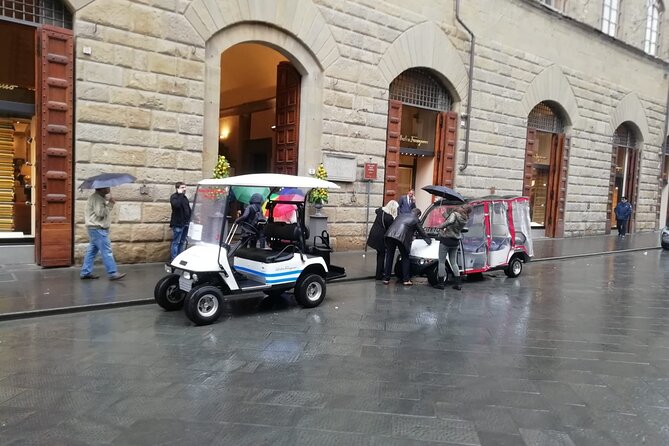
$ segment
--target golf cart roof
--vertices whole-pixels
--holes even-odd
[[[242,175],[218,179],[206,179],[202,180],[197,184],[202,185],[235,186],[245,186],[268,187],[272,188],[277,187],[312,188],[339,189],[337,184],[327,181],[311,177],[298,176],[272,173],[265,173],[261,174],[254,174]]]

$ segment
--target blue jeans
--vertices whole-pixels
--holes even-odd
[[[117,272],[117,268],[111,248],[111,243],[109,237],[109,229],[87,228],[89,236],[90,242],[84,258],[80,274],[82,277],[92,274],[94,261],[98,252],[100,252],[104,266],[108,275],[111,276]]]
[[[188,226],[172,226],[173,234],[173,238],[171,243],[170,256],[170,261],[174,259],[177,255],[183,251],[184,244],[186,239],[187,230]]]

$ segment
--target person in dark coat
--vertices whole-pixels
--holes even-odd
[[[179,253],[183,251],[183,247],[186,239],[187,230],[191,215],[191,210],[189,201],[185,194],[186,186],[184,182],[176,182],[175,185],[176,192],[171,195],[170,202],[172,210],[171,214],[170,223],[173,233],[173,237],[170,252],[170,261],[172,261]]]
[[[404,285],[409,286],[413,284],[410,279],[410,262],[409,255],[414,233],[418,233],[425,241],[428,245],[432,242],[431,238],[427,235],[419,221],[421,213],[420,209],[414,208],[411,213],[405,214],[399,214],[388,230],[385,235],[386,250],[383,283],[388,285],[396,248],[399,249],[401,256],[401,277],[397,279],[402,281]]]
[[[398,214],[407,214],[412,212],[412,210],[416,208],[414,189],[410,189],[407,194],[402,196],[399,201],[399,207]]]
[[[626,197],[622,197],[620,202],[617,205],[614,210],[616,217],[618,229],[618,236],[624,238],[626,235],[629,218],[631,217],[632,213],[632,208]]]
[[[385,206],[375,209],[376,217],[370,231],[367,242],[367,245],[377,251],[376,273],[375,276],[376,280],[382,280],[386,251],[384,237],[387,230],[391,225],[397,216],[399,204],[394,200],[390,200]]]
[[[261,248],[265,248],[265,239],[264,232],[257,228],[258,223],[265,220],[262,211],[262,204],[264,200],[261,194],[255,193],[251,196],[249,205],[245,209],[242,215],[235,220],[235,224],[246,223],[242,228],[249,240],[248,247],[255,247],[258,240]]]

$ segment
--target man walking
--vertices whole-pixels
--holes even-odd
[[[115,201],[111,194],[107,199],[106,197],[110,192],[110,188],[97,188],[87,201],[85,213],[85,222],[88,232],[90,241],[84,259],[80,274],[81,280],[92,279],[99,279],[98,275],[93,274],[93,268],[94,260],[98,252],[100,252],[104,266],[110,280],[119,280],[127,275],[124,273],[118,273],[110,242],[109,231],[111,220],[111,211],[114,207]]]
[[[175,185],[176,192],[171,195],[170,202],[172,210],[170,222],[170,226],[173,232],[173,237],[170,252],[170,261],[172,261],[179,253],[183,251],[183,247],[186,239],[187,229],[191,215],[191,211],[188,198],[185,196],[186,186],[184,182],[176,182]]]
[[[398,214],[408,214],[412,212],[412,210],[416,208],[415,198],[414,193],[414,189],[410,189],[407,194],[400,198],[399,205]]]
[[[624,238],[626,235],[629,218],[630,218],[632,213],[632,209],[631,204],[627,201],[626,197],[622,197],[621,200],[615,208],[615,213],[617,221],[618,229],[618,237]]]

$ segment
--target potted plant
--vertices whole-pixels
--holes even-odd
[[[328,190],[323,188],[315,188],[311,190],[308,198],[309,202],[313,204],[316,209],[316,215],[321,216],[320,212],[323,206],[323,204],[328,202]],[[323,180],[327,180],[327,172],[322,163],[320,163],[315,172],[314,177]]]

